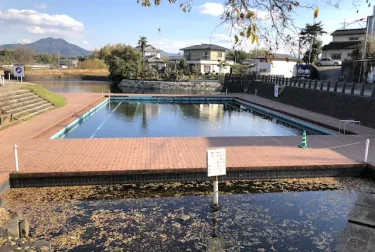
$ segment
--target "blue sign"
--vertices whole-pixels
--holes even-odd
[[[16,67],[16,72],[20,74],[21,72],[22,74],[22,70],[23,71],[21,67]]]

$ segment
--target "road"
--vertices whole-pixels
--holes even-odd
[[[317,67],[319,72],[320,79],[323,80],[329,80],[335,82],[340,79],[339,78],[341,73],[341,66],[328,66],[324,67]]]

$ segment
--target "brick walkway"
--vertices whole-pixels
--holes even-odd
[[[222,137],[206,138],[202,137],[166,138],[71,139],[61,139],[51,140],[46,137],[56,132],[52,127],[62,128],[64,120],[73,121],[77,116],[77,112],[88,109],[103,99],[103,94],[76,94],[70,93],[65,95],[68,101],[66,106],[41,115],[0,132],[0,172],[11,172],[15,170],[13,145],[18,144],[19,161],[21,173],[46,173],[93,172],[125,171],[134,172],[161,172],[185,170],[194,171],[203,171],[206,166],[206,148],[225,147],[227,151],[227,167],[234,170],[275,168],[273,169],[294,168],[304,169],[304,167],[357,164],[363,161],[365,139],[370,138],[372,142],[370,149],[369,161],[375,165],[375,130],[361,126],[361,135],[345,136],[341,135],[333,136],[308,136],[308,142],[311,148],[306,150],[295,147],[301,142],[301,137]],[[307,118],[337,127],[338,119],[317,114],[251,95],[239,94],[234,95],[246,100]]]

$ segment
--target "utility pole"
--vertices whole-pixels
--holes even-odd
[[[57,59],[58,63],[57,61],[58,65],[58,68],[60,68],[59,59],[60,58],[59,55],[59,51],[57,51],[58,53]]]
[[[362,61],[365,58],[367,46],[368,34],[369,24],[370,18],[368,15],[366,25],[366,30],[365,39],[364,46],[362,54]]]

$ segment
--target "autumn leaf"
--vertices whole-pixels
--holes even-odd
[[[248,19],[250,19],[254,14],[254,12],[250,11],[248,11],[246,17]]]
[[[240,17],[243,21],[245,16],[243,13],[242,14],[241,12]]]
[[[259,43],[259,39],[258,35],[255,35],[255,40],[258,45]]]
[[[245,33],[244,32],[240,32],[240,36],[244,37],[245,35]]]
[[[289,63],[289,58],[288,57],[285,58],[287,63],[288,61]]]
[[[253,44],[255,40],[255,36],[253,32],[251,35],[251,44]]]
[[[247,35],[246,33],[247,37],[248,39],[251,35],[251,30],[252,32],[251,26],[248,26],[247,31]]]
[[[315,11],[314,12],[314,19],[316,19],[318,17],[319,13],[319,7],[316,7]]]
[[[234,36],[235,42],[237,44],[239,39],[237,35]]]

